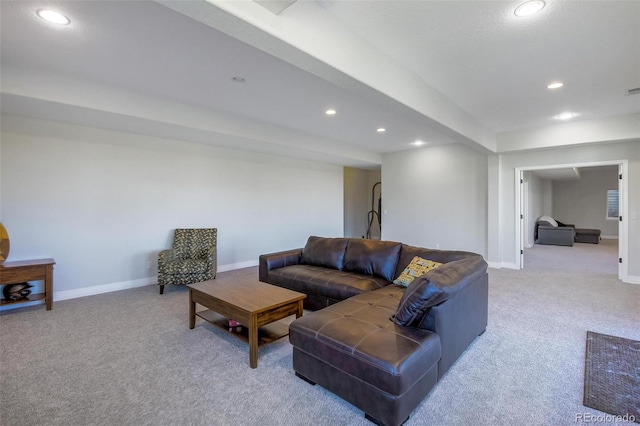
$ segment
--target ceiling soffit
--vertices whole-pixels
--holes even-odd
[[[163,5],[236,38],[375,103],[387,105],[410,114],[416,113],[433,128],[448,138],[488,152],[494,152],[496,147],[495,134],[483,126],[474,118],[415,74],[400,66],[373,46],[356,36],[337,21],[314,1],[298,1],[279,15],[274,15],[253,2],[235,2],[210,0],[206,2],[185,2],[159,1]]]

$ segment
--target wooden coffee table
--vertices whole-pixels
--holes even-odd
[[[295,314],[297,319],[303,315],[303,301],[305,294],[293,291],[258,281],[257,278],[229,276],[199,283],[188,285],[189,291],[189,328],[194,329],[196,316],[216,325],[249,344],[249,359],[251,368],[257,368],[258,348],[288,335],[288,325],[275,323],[279,320]],[[229,327],[228,319],[233,319],[241,323],[243,327]],[[196,313],[196,303],[208,309]]]

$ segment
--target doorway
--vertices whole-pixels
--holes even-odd
[[[362,238],[381,239],[381,212],[379,211],[381,207],[381,172],[380,168],[374,169],[363,169],[344,167],[344,225],[343,236],[349,238]]]
[[[530,193],[532,186],[540,186],[538,182],[532,182],[531,176],[551,176],[556,172],[574,170],[579,174],[581,169],[586,170],[608,166],[614,166],[614,173],[617,167],[617,187],[619,198],[619,220],[607,223],[607,229],[611,230],[611,225],[617,226],[617,244],[608,240],[607,245],[615,244],[617,251],[617,257],[622,260],[616,266],[618,278],[624,281],[628,281],[628,229],[627,225],[628,173],[628,164],[627,160],[552,165],[515,168],[516,187],[516,250],[517,268],[522,270],[525,266],[525,250],[533,247],[534,240],[533,231],[533,225],[536,219],[543,214],[551,215],[554,209],[549,193],[549,180],[545,180],[547,186],[542,197],[543,201],[538,200],[532,203]],[[603,218],[607,215],[607,201],[605,197],[602,201],[601,214]],[[575,223],[577,228],[590,228],[586,223]],[[604,237],[610,237],[613,232],[605,230]],[[582,247],[571,254],[586,248]],[[538,208],[532,208],[532,204]],[[617,258],[613,258],[614,263]]]

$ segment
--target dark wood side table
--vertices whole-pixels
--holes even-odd
[[[30,294],[27,299],[23,299],[16,301],[12,301],[0,300],[0,306],[25,304],[37,300],[45,300],[46,310],[52,310],[53,294],[53,266],[55,262],[53,258],[43,259],[6,262],[0,263],[0,285],[14,284],[23,282],[40,280],[44,281],[44,293]]]

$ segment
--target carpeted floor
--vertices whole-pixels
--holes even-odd
[[[48,312],[41,306],[5,312],[0,318],[0,423],[4,426],[43,425],[369,425],[361,411],[318,386],[312,386],[294,376],[291,366],[291,348],[286,338],[260,350],[258,369],[249,369],[247,345],[200,320],[194,330],[188,330],[187,291],[183,288],[169,287],[161,297],[155,285],[59,302]],[[575,424],[579,414],[603,414],[583,405],[585,337],[586,330],[640,340],[640,286],[620,283],[614,275],[606,273],[535,269],[522,270],[490,270],[489,325],[486,333],[476,340],[414,412],[406,425],[548,425]],[[258,275],[256,267],[233,272]]]
[[[548,272],[552,271],[565,272],[586,272],[610,274],[618,276],[618,240],[610,239],[603,239],[599,244],[577,243],[570,247],[566,246],[542,245],[535,244],[532,248],[525,248],[524,261],[524,269],[530,271],[540,270]]]

